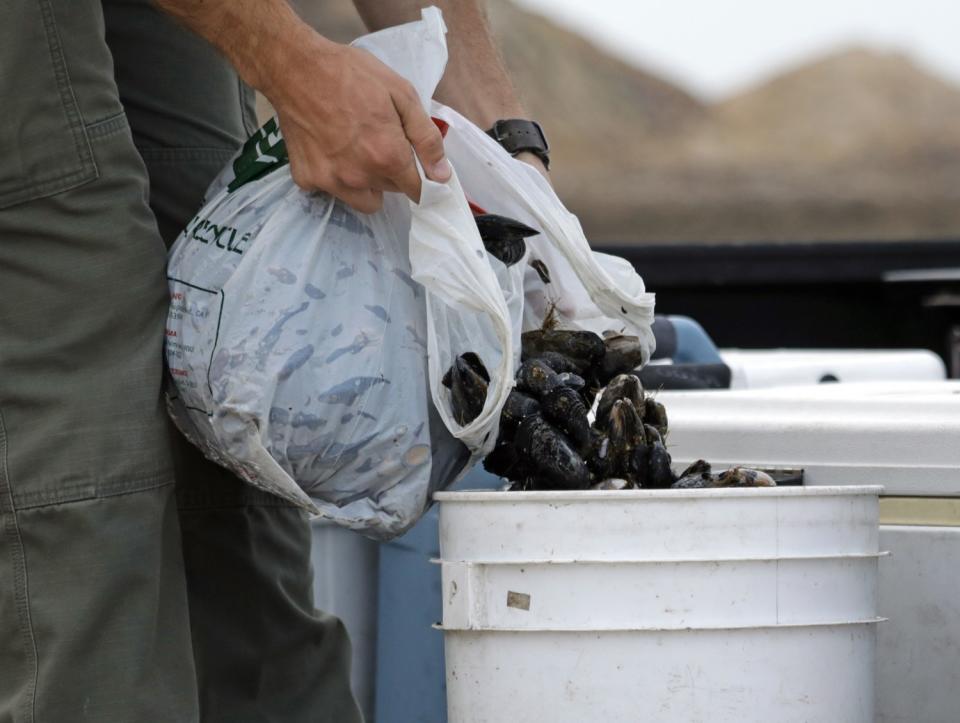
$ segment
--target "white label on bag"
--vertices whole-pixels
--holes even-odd
[[[209,413],[203,401],[211,392],[207,378],[218,338],[223,302],[223,291],[211,290],[169,277],[170,303],[166,333],[166,357],[170,373],[174,378],[188,408]],[[209,353],[206,357],[207,363],[203,369],[194,369],[191,360],[196,360],[198,352],[209,349]],[[206,385],[206,391],[200,385]]]

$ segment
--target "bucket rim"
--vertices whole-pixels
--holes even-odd
[[[862,626],[872,626],[889,622],[889,618],[878,616],[866,618],[831,620],[803,622],[742,624],[738,625],[714,625],[692,626],[688,625],[633,627],[614,626],[606,627],[601,626],[589,627],[572,626],[568,628],[545,626],[518,627],[514,626],[495,627],[491,626],[458,626],[451,624],[435,623],[430,627],[448,633],[545,633],[576,634],[629,633],[714,632],[760,630],[792,630],[810,628]]]
[[[636,500],[663,500],[700,498],[711,499],[783,497],[880,496],[885,488],[881,485],[843,485],[839,486],[817,486],[762,488],[686,489],[590,490],[527,491],[485,490],[440,491],[433,493],[433,500],[439,502],[505,502],[528,503],[598,501],[622,502]]]

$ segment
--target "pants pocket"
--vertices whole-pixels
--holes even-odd
[[[0,208],[55,194],[95,179],[98,171],[79,107],[71,86],[61,40],[50,0],[6,0],[4,11],[5,26],[9,29],[0,45],[0,98],[4,99],[0,119],[0,150],[3,160],[0,164]]]

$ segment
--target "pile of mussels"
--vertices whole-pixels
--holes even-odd
[[[608,331],[603,337],[588,331],[557,329],[549,318],[541,329],[522,334],[521,365],[516,375],[516,387],[511,391],[501,413],[499,436],[495,447],[483,462],[487,471],[512,481],[512,490],[746,487],[775,486],[774,480],[762,471],[736,467],[714,475],[708,462],[699,460],[676,476],[666,444],[668,425],[666,408],[643,390],[639,377],[631,373],[643,362],[639,338]],[[456,359],[441,381],[450,391],[453,416],[463,426],[480,415],[486,398],[489,374],[477,354],[468,351]],[[475,217],[486,250],[510,266],[525,254],[524,239],[538,232],[521,223],[501,216],[486,214]],[[538,260],[530,262],[547,284],[550,274]],[[600,398],[592,425],[588,419],[598,394]]]

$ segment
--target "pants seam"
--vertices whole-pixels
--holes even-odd
[[[13,202],[8,202],[6,190],[0,189],[0,208],[4,208],[8,205],[19,203],[22,199],[27,201],[42,197],[44,193],[52,188],[65,191],[73,187],[60,188],[64,184],[68,184],[76,181],[78,186],[93,179],[88,170],[81,169],[47,177],[30,184],[29,188],[19,194],[12,194]],[[14,188],[17,184],[9,184],[2,188]]]
[[[75,144],[75,148],[81,169],[93,168],[96,173],[96,166],[86,133],[83,128],[83,122],[74,93],[70,84],[69,75],[62,49],[62,45],[52,8],[48,0],[41,0],[40,4],[44,22],[50,56],[58,86],[62,105],[70,125]]]
[[[124,130],[128,127],[128,124],[125,113],[122,111],[111,116],[94,122],[87,125],[86,129],[88,136],[91,140],[99,139],[108,137]]]
[[[29,579],[25,554],[16,509],[14,505],[7,458],[7,439],[2,411],[0,409],[0,493],[3,497],[0,501],[0,517],[6,517],[4,533],[10,538],[14,572],[14,598],[18,613],[21,634],[26,644],[25,652],[33,669],[33,676],[29,690],[29,707],[26,713],[26,723],[34,723],[36,716],[36,695],[38,686],[39,668],[37,646],[30,613],[29,594]]]
[[[12,503],[18,511],[33,509],[70,503],[118,496],[156,489],[168,485],[174,484],[172,471],[119,482],[104,482],[79,485],[51,490],[41,490],[19,494],[11,493]]]

